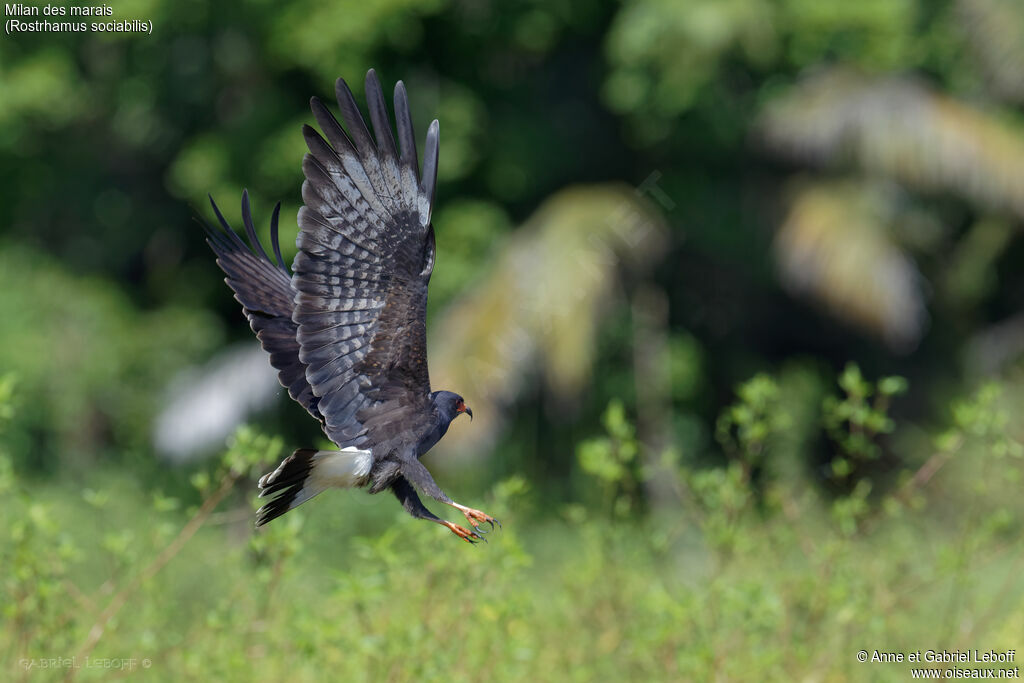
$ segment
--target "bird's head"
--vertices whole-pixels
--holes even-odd
[[[450,420],[454,420],[459,415],[463,413],[467,414],[472,421],[473,415],[472,410],[466,405],[462,396],[449,391],[436,391],[431,394],[431,399],[434,405],[440,413]]]

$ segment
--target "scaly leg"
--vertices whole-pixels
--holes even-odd
[[[424,506],[410,483],[404,478],[400,477],[391,487],[393,492],[402,504],[404,509],[415,518],[430,521],[446,527],[460,538],[472,544],[478,543],[480,539],[486,541],[475,529],[469,530],[461,526],[437,517]]]
[[[479,510],[473,509],[454,502],[448,503],[459,510],[465,516],[467,520],[474,528],[478,533],[488,533],[494,529],[495,524],[501,527],[500,521]],[[490,527],[489,531],[484,531],[479,523],[488,523]]]
[[[454,507],[460,511],[478,534],[487,533],[480,528],[480,523],[488,523],[492,531],[495,524],[501,526],[499,521],[483,512],[457,503],[448,497],[438,486],[424,465],[417,459],[402,461],[401,469],[404,476],[423,491],[441,503]]]

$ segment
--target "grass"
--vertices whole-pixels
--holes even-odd
[[[282,456],[282,442],[242,428],[218,465],[193,476],[194,494],[178,499],[142,487],[130,471],[93,469],[85,481],[21,479],[0,453],[0,565],[4,678],[16,680],[105,680],[113,674],[159,680],[531,681],[708,680],[907,681],[912,663],[857,662],[857,652],[1023,650],[1024,598],[1020,444],[1008,437],[1003,398],[991,387],[954,407],[954,426],[931,442],[915,435],[897,441],[899,448],[924,454],[884,492],[859,483],[837,497],[800,478],[769,476],[775,434],[789,427],[767,417],[775,390],[762,379],[748,391],[750,410],[735,410],[734,461],[726,467],[696,468],[677,459],[659,469],[679,495],[678,504],[637,513],[643,474],[633,429],[614,406],[605,418],[608,435],[581,445],[580,458],[605,502],[586,505],[541,499],[516,475],[463,502],[486,510],[505,522],[486,545],[468,546],[440,527],[410,519],[389,495],[332,491],[256,533],[252,527],[253,477]],[[970,664],[944,664],[950,675]]]
[[[844,535],[815,496],[792,496],[770,519],[750,510],[737,517],[727,545],[710,545],[699,521],[682,514],[657,521],[617,520],[569,506],[546,520],[539,519],[521,479],[501,483],[479,504],[506,522],[485,547],[466,546],[442,529],[407,518],[388,497],[349,492],[324,496],[265,533],[252,534],[245,507],[213,515],[167,564],[132,590],[87,655],[81,649],[118,590],[132,585],[186,523],[188,511],[147,500],[129,478],[111,473],[104,480],[107,503],[84,503],[81,488],[71,483],[45,485],[20,498],[27,509],[3,512],[3,525],[16,531],[4,540],[4,564],[15,572],[4,581],[15,601],[6,603],[0,643],[15,679],[106,679],[106,668],[24,670],[20,660],[78,656],[76,662],[137,660],[136,670],[155,680],[223,678],[229,680],[569,680],[907,680],[909,664],[858,664],[857,650],[1014,649],[1024,631],[1024,563],[1017,519],[1000,525],[997,514],[984,512],[952,524],[936,519],[935,510],[903,510],[866,534]]]

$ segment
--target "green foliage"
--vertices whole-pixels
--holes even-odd
[[[771,3],[760,0],[730,0],[726,2],[703,1],[683,3],[669,3],[656,0],[644,0],[629,4],[617,17],[607,40],[607,51],[615,68],[604,88],[609,104],[619,111],[653,111],[663,116],[687,110],[718,71],[723,61],[736,51],[755,62],[762,63],[772,58],[776,49]]]
[[[685,516],[657,518],[671,523],[655,530],[649,542],[662,552],[676,546],[685,566],[702,578],[691,580],[694,592],[679,598],[677,618],[690,621],[705,597],[720,610],[721,617],[694,629],[711,628],[706,638],[694,638],[677,661],[685,678],[700,679],[730,671],[739,678],[751,670],[770,680],[791,680],[807,669],[793,660],[820,661],[813,653],[846,642],[875,638],[911,643],[951,637],[939,624],[975,611],[985,614],[983,630],[1001,621],[991,637],[1012,640],[1013,608],[1002,601],[1008,589],[1017,605],[1024,594],[1024,585],[1019,578],[985,593],[986,576],[1004,576],[983,558],[1005,555],[1007,563],[1022,557],[1012,538],[1022,519],[1019,499],[1006,499],[1021,476],[1020,460],[1021,444],[1009,431],[1003,388],[989,383],[968,400],[953,404],[953,426],[939,438],[940,450],[903,478],[903,484],[885,495],[880,506],[871,498],[872,484],[861,476],[849,492],[833,499],[771,479],[762,483],[765,505],[755,506],[754,486],[744,465],[743,454],[763,454],[764,438],[743,439],[741,428],[767,419],[775,403],[787,403],[773,379],[761,374],[739,388],[740,402],[725,409],[718,420],[737,435],[722,445],[741,455],[726,466],[699,469],[677,459],[671,462],[681,493]],[[826,400],[827,410],[844,418],[835,422],[835,430],[891,434],[894,428],[887,401],[907,390],[906,380],[893,376],[869,383],[852,363],[838,379],[845,396]],[[934,519],[922,493],[941,478],[932,506],[947,506],[952,495],[959,513],[945,522]],[[786,632],[787,658],[772,658],[767,642]],[[883,596],[905,585],[909,598],[898,606]],[[866,677],[898,680],[905,670],[864,673]],[[574,512],[575,523],[593,523],[580,511]],[[733,649],[726,663],[719,658],[727,643]],[[936,474],[943,466],[959,468],[945,477]],[[970,638],[982,638],[981,630],[973,628]],[[743,628],[735,628],[732,620],[745,620]],[[747,430],[757,438],[765,432]]]
[[[599,479],[603,485],[605,502],[612,502],[615,514],[619,516],[627,514],[639,500],[639,481],[642,475],[637,456],[640,447],[637,441],[635,426],[627,419],[622,401],[614,400],[606,408],[602,420],[606,435],[582,441],[577,447],[577,457],[582,471]]]
[[[944,480],[945,493],[970,497],[972,513],[943,524],[894,493],[890,511],[865,528],[862,486],[828,510],[828,502],[769,482],[759,507],[741,458],[723,467],[698,468],[669,457],[682,496],[684,514],[648,520],[622,514],[611,519],[571,505],[558,526],[530,520],[527,480],[515,475],[496,484],[480,505],[506,522],[483,549],[462,544],[442,529],[410,518],[386,500],[351,491],[329,494],[253,533],[249,503],[218,513],[216,507],[238,483],[283,455],[281,440],[242,427],[201,487],[204,504],[192,512],[160,493],[148,498],[111,473],[98,472],[85,486],[84,506],[68,505],[79,483],[33,484],[32,503],[0,507],[0,559],[4,564],[0,653],[35,677],[42,657],[115,658],[160,679],[203,677],[320,680],[326,667],[343,680],[418,679],[474,680],[577,679],[695,680],[744,677],[754,670],[761,680],[795,680],[811,674],[842,678],[848,670],[848,658],[820,656],[862,641],[890,642],[894,648],[913,649],[921,641],[952,649],[957,641],[943,626],[950,621],[972,624],[969,639],[1011,649],[1024,603],[1024,585],[1018,572],[1005,573],[1022,558],[1015,531],[1021,513],[1019,497],[1005,498],[1015,484],[1000,476],[987,479],[982,497],[959,471]],[[954,407],[952,428],[943,438],[950,467],[974,455],[1020,472],[1022,460],[993,454],[992,444],[1005,443],[1007,455],[1021,452],[999,410],[1001,389],[992,385]],[[597,456],[579,454],[582,468],[609,486],[646,473],[634,463],[646,456],[622,404],[610,404],[604,413],[605,436],[588,442]],[[739,387],[740,401],[722,413],[730,426],[755,424],[734,414],[744,404],[765,420],[772,402],[784,401],[779,383],[762,374]],[[10,417],[13,381],[0,380],[0,416]],[[867,395],[865,381],[848,370],[842,385],[852,394]],[[869,678],[901,680],[908,672],[895,665]],[[27,484],[11,475],[7,483],[24,498]],[[84,680],[104,678],[106,670],[75,671]],[[887,394],[898,394],[899,383],[883,382]],[[101,542],[82,543],[102,527]],[[764,446],[762,438],[736,442]]]
[[[874,488],[872,480],[863,473],[867,464],[880,458],[883,451],[881,439],[895,431],[895,421],[888,415],[891,399],[906,392],[909,386],[905,378],[894,376],[884,377],[873,383],[864,378],[857,363],[849,363],[837,379],[844,396],[827,395],[822,402],[822,422],[830,447],[834,449],[829,467],[831,478],[841,485],[842,493],[832,502],[831,513],[843,534],[851,535],[857,532],[862,522],[876,509],[869,496]],[[890,498],[888,502],[892,513],[894,500]]]
[[[1020,458],[1024,455],[1021,444],[1008,433],[1011,413],[1004,402],[1004,391],[1000,385],[992,381],[983,385],[971,399],[958,401],[952,407],[954,425],[951,431],[943,434],[936,440],[941,450],[949,450],[961,439],[970,438],[981,444],[983,448],[997,458],[1009,456]]]
[[[15,375],[11,372],[0,376],[0,437],[6,437],[8,426],[15,414],[14,399],[14,389],[16,385]],[[15,478],[11,456],[6,447],[0,446],[0,497],[14,489]],[[3,443],[7,443],[5,438]]]
[[[857,480],[852,490],[849,494],[837,497],[833,502],[830,511],[841,532],[848,536],[857,532],[862,521],[873,510],[868,498],[873,486],[868,478],[862,478]]]
[[[733,463],[726,467],[697,470],[682,470],[681,475],[696,504],[698,528],[709,547],[723,556],[730,556],[736,550],[749,548],[749,538],[740,523],[750,521],[744,518],[754,499],[747,470],[739,463]]]
[[[929,32],[916,32],[922,7],[914,0],[873,0],[849,4],[841,1],[791,0],[772,2],[765,0],[692,0],[688,2],[665,2],[661,0],[641,0],[627,4],[614,20],[606,41],[606,51],[612,67],[604,86],[605,99],[614,110],[628,115],[638,134],[647,142],[664,138],[669,132],[668,119],[715,102],[724,93],[716,80],[735,70],[738,62],[754,73],[770,72],[777,79],[794,67],[838,61],[878,72],[898,68],[927,54]]]
[[[739,386],[737,390],[739,401],[723,411],[716,423],[716,439],[728,455],[738,459],[748,467],[756,465],[763,459],[765,447],[772,436],[787,428],[791,418],[780,408],[778,384],[771,376],[761,373]]]
[[[431,312],[438,310],[451,303],[455,296],[467,287],[471,287],[483,276],[490,259],[486,256],[494,251],[499,241],[511,228],[509,217],[501,207],[493,203],[479,200],[461,200],[446,204],[435,213],[433,220],[438,240],[443,240],[445,246],[443,268],[439,265],[431,279],[430,297],[428,303]]]
[[[70,598],[65,583],[68,565],[79,553],[72,538],[53,516],[50,506],[30,498],[23,489],[14,472],[7,447],[9,436],[7,431],[14,414],[14,374],[0,375],[0,436],[3,440],[0,450],[0,493],[6,502],[0,514],[0,522],[5,530],[0,549],[0,562],[5,568],[0,584],[0,612],[12,634],[17,634],[25,651],[30,651],[43,647],[68,647],[67,614]]]
[[[606,482],[613,483],[622,481],[627,475],[631,463],[635,460],[638,448],[633,425],[626,420],[624,407],[621,401],[612,401],[604,412],[603,423],[608,435],[582,442],[577,450],[580,464],[584,471]]]
[[[701,346],[699,341],[689,334],[682,333],[671,336],[668,343],[668,357],[667,362],[672,398],[677,401],[691,401],[699,397],[699,393],[705,382],[703,375],[706,363],[705,352]]]
[[[904,378],[895,376],[885,377],[874,384],[865,379],[857,365],[850,362],[839,377],[837,382],[844,393],[844,397],[827,396],[822,403],[823,425],[826,433],[836,447],[837,452],[831,463],[832,475],[841,481],[852,474],[859,464],[880,458],[881,448],[878,442],[879,437],[893,432],[896,423],[887,415],[891,399],[907,391],[908,385]]]
[[[856,667],[856,648],[1014,648],[1023,629],[1021,477],[1020,239],[1022,157],[1021,3],[998,0],[720,0],[514,3],[392,0],[211,3],[127,0],[113,11],[154,20],[150,36],[22,35],[0,41],[0,524],[0,649],[9,679],[111,678],[103,669],[42,671],[19,660],[80,654],[145,658],[159,680],[470,680],[907,680],[905,668]],[[254,533],[252,481],[296,445],[309,445],[313,425],[299,408],[282,421],[283,439],[258,426],[239,428],[222,457],[183,472],[151,457],[149,431],[171,376],[247,330],[194,221],[212,192],[236,224],[240,188],[252,191],[259,235],[267,240],[269,208],[280,198],[285,258],[292,256],[308,96],[328,97],[340,74],[362,102],[361,76],[374,65],[387,85],[405,78],[420,138],[434,116],[442,126],[431,320],[445,320],[468,292],[479,305],[447,327],[431,323],[432,378],[439,387],[476,391],[477,429],[508,419],[489,456],[444,487],[505,521],[486,547],[472,549],[438,527],[410,519],[386,496],[331,492]],[[851,362],[830,391],[823,367],[838,357],[909,375],[869,379]],[[849,327],[834,328],[795,296],[805,292]],[[638,296],[656,291],[642,327]]]
[[[16,465],[39,472],[76,462],[83,457],[95,458],[115,440],[122,456],[147,447],[150,426],[162,399],[163,390],[176,370],[187,365],[220,340],[220,325],[207,312],[171,307],[145,313],[138,312],[121,289],[102,279],[70,275],[52,259],[35,251],[7,244],[0,251],[0,323],[0,345],[5,366],[17,369],[20,390],[18,418],[9,437]]]
[[[221,463],[226,475],[237,477],[247,476],[252,477],[257,477],[269,466],[279,461],[283,457],[284,445],[280,437],[271,437],[257,432],[249,426],[240,426],[228,441],[228,449],[224,455]]]

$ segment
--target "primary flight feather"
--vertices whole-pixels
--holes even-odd
[[[239,238],[210,198],[220,228],[206,228],[216,258],[288,394],[316,418],[339,451],[297,450],[258,482],[262,496],[274,496],[257,513],[256,525],[263,525],[326,489],[367,486],[371,494],[390,489],[412,516],[441,524],[469,543],[482,539],[482,522],[494,527],[495,518],[454,502],[440,489],[419,459],[444,436],[451,422],[462,413],[473,415],[460,395],[447,391],[431,391],[427,364],[425,320],[428,284],[435,263],[435,237],[431,222],[439,149],[438,120],[429,126],[420,170],[407,94],[401,81],[394,88],[394,105],[398,142],[396,146],[381,85],[373,69],[366,76],[365,92],[373,131],[372,136],[344,79],[337,79],[336,94],[344,128],[318,98],[311,98],[311,110],[325,138],[308,124],[302,128],[309,152],[303,159],[303,205],[298,212],[297,252],[290,274],[282,259],[278,239],[279,204],[271,218],[272,261],[257,238],[246,191],[242,196],[242,218],[249,244]],[[436,517],[420,501],[416,489],[460,511],[471,525],[469,529]]]

